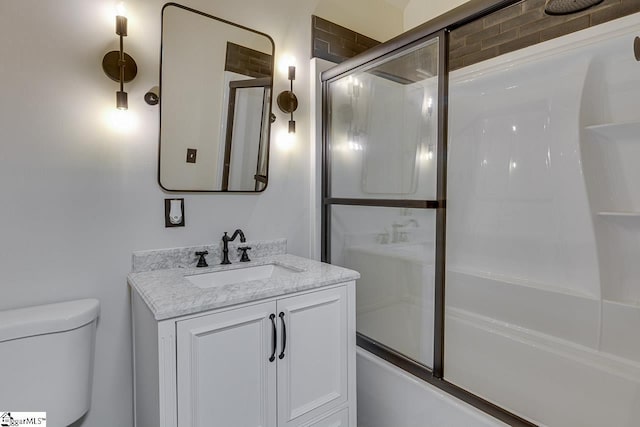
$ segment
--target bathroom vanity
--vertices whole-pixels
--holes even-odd
[[[195,268],[195,257],[188,255],[204,248],[190,248],[134,254],[134,272],[128,276],[132,296],[135,396],[135,426],[140,427],[185,427],[208,426],[233,427],[356,427],[355,358],[355,281],[360,275],[354,271],[286,254],[281,240],[274,245],[251,243],[256,251],[251,262],[232,261],[232,265],[217,265],[220,248],[210,247],[209,268]]]

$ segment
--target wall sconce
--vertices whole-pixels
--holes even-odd
[[[293,91],[293,82],[295,79],[295,66],[288,66],[288,78],[290,81],[290,90],[281,92],[277,98],[277,102],[278,106],[282,112],[290,114],[288,133],[295,133],[295,122],[293,118],[293,112],[297,110],[298,105],[298,101],[296,96]]]
[[[120,84],[119,91],[116,92],[116,105],[119,110],[128,110],[128,96],[124,89],[124,83],[128,83],[136,77],[137,73],[137,66],[135,60],[130,56],[124,52],[123,39],[127,34],[127,19],[124,15],[124,9],[121,3],[118,8],[116,19],[115,32],[119,37],[120,47],[119,51],[110,51],[104,57],[102,63],[103,70],[108,77]]]

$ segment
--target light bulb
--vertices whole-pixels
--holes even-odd
[[[109,126],[111,129],[119,133],[129,133],[136,129],[136,120],[134,116],[131,111],[110,108],[107,112],[106,118]]]
[[[122,16],[126,17],[126,7],[124,2],[118,2],[115,7],[116,15],[117,16]]]
[[[285,54],[280,58],[278,67],[280,71],[283,75],[288,77],[289,71],[289,67],[292,66],[297,66],[295,58],[291,55],[289,54]]]
[[[287,129],[281,129],[278,135],[277,142],[278,148],[283,151],[287,151],[291,150],[294,145],[295,139],[295,133],[289,133]]]

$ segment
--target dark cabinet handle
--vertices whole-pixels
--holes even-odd
[[[271,320],[272,324],[272,353],[269,359],[270,362],[274,362],[275,358],[277,343],[277,336],[276,323],[275,321],[276,315],[272,313],[269,318]]]
[[[286,341],[286,327],[284,318],[285,314],[284,312],[280,312],[279,317],[281,321],[282,327],[282,350],[279,356],[279,359],[283,359],[285,357]]]

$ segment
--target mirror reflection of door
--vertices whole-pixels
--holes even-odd
[[[271,77],[260,78],[243,80],[236,80],[229,82],[229,96],[224,153],[219,157],[223,160],[221,183],[221,191],[227,191],[234,188],[248,188],[253,187],[255,191],[262,191],[267,185],[267,146],[264,136],[269,129],[271,89]]]

